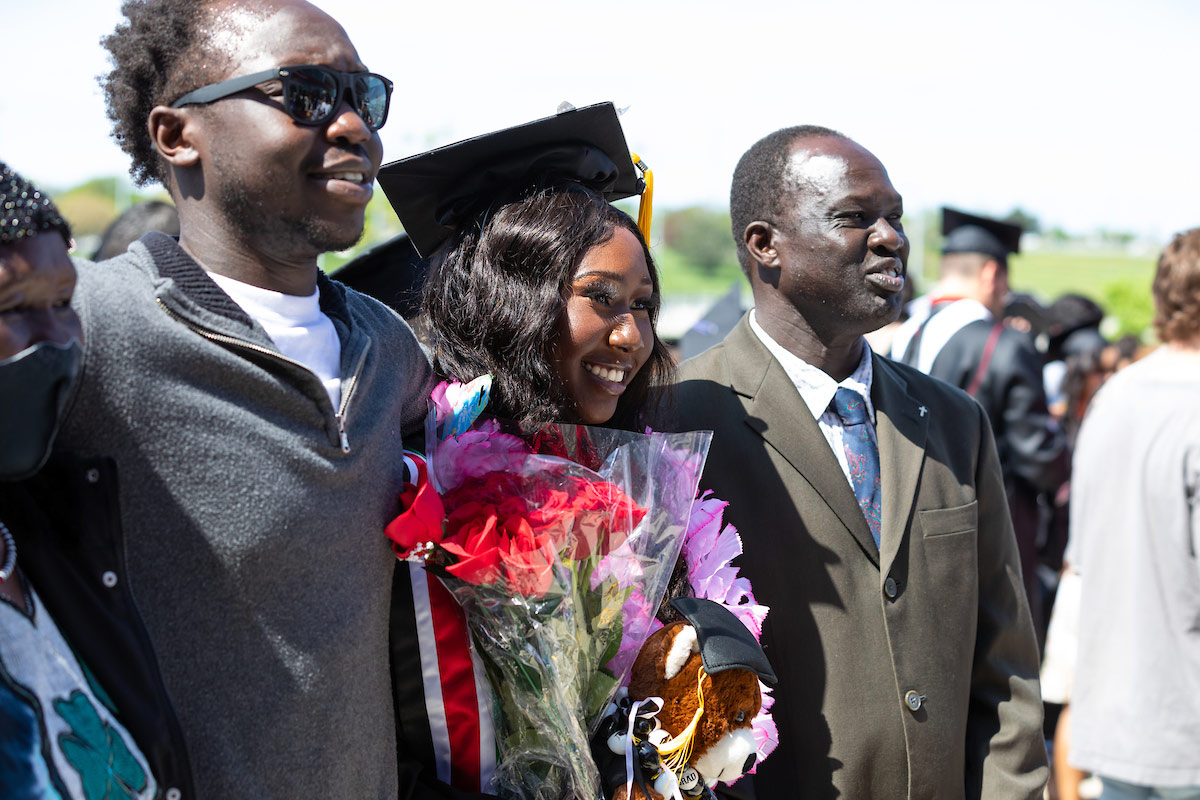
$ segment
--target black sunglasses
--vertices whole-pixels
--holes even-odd
[[[301,65],[276,68],[207,85],[184,95],[170,105],[175,108],[190,104],[206,104],[222,99],[270,80],[278,79],[282,81],[285,111],[298,123],[308,125],[324,125],[334,118],[344,93],[349,90],[353,109],[359,114],[370,130],[377,131],[386,123],[393,83],[379,74],[367,72],[346,73],[323,65]]]

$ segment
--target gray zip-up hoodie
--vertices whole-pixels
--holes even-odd
[[[111,455],[117,460],[127,575],[114,565],[104,584],[127,580],[156,647],[163,676],[181,720],[201,798],[397,797],[396,747],[388,666],[388,617],[394,558],[382,531],[394,513],[403,475],[401,434],[422,419],[432,378],[428,362],[407,325],[387,307],[320,276],[321,309],[332,319],[341,343],[342,402],[336,410],[317,376],[279,353],[267,335],[168,236],[149,233],[124,256],[99,264],[81,263],[74,304],[82,319],[86,352],[81,378],[56,446],[83,455]]]

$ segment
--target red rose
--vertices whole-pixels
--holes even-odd
[[[448,572],[469,583],[480,584],[497,582],[501,574],[500,551],[508,545],[499,534],[497,520],[493,507],[476,504],[481,515],[468,519],[460,519],[454,539],[443,542],[443,548],[458,558],[457,563],[446,566]]]
[[[556,549],[553,541],[548,535],[536,535],[526,519],[511,518],[505,522],[505,530],[508,535],[508,547],[501,554],[510,590],[526,596],[542,597],[553,582],[553,567],[556,556]]]
[[[446,532],[445,539],[462,544],[463,536],[460,536],[460,530],[465,524],[477,519],[497,516],[495,507],[490,504],[471,500],[450,508],[446,518]]]
[[[569,458],[568,452],[562,432],[557,426],[548,426],[540,429],[535,433],[529,445],[533,453],[564,458]]]
[[[511,592],[541,597],[552,583],[554,559],[558,553],[568,560],[604,555],[622,544],[646,513],[615,484],[564,476],[549,482],[542,476],[524,476],[513,473],[490,473],[468,480],[447,495],[445,504],[450,510],[446,518],[445,549],[460,560],[447,569],[453,574],[474,583],[497,581],[502,571],[507,578]]]
[[[549,536],[553,541],[555,550],[560,551],[568,545],[575,522],[575,512],[570,494],[566,491],[547,487],[543,487],[542,491],[538,492],[535,504],[525,513],[534,531]]]
[[[616,485],[604,481],[578,481],[572,503],[576,511],[571,558],[583,558],[593,555],[603,556],[621,545],[646,514],[646,510],[639,506]]]
[[[445,512],[441,499],[428,481],[423,481],[418,488],[412,484],[406,484],[404,492],[400,496],[400,504],[403,511],[386,526],[385,533],[393,542],[393,548],[400,558],[406,558],[415,546],[429,542],[441,542],[443,537]]]

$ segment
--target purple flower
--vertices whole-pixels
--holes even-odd
[[[651,634],[664,626],[654,615],[655,609],[642,592],[640,587],[634,587],[622,606],[622,641],[617,653],[607,665],[608,669],[615,675],[628,677],[629,671],[642,645]]]
[[[705,492],[694,504],[683,546],[683,550],[688,569],[689,581],[697,597],[709,599],[724,605],[740,619],[758,639],[761,635],[762,625],[768,611],[767,607],[758,604],[753,594],[749,580],[739,576],[738,568],[731,565],[732,560],[743,553],[742,543],[735,527],[729,524],[722,528],[723,513],[728,503],[711,497],[711,492]]]
[[[591,575],[590,582],[590,588],[594,590],[605,580],[611,577],[615,580],[618,588],[622,589],[640,585],[644,572],[639,559],[630,546],[628,538],[619,546],[611,550],[596,566]]]
[[[777,727],[769,711],[775,701],[771,694],[772,690],[760,681],[759,687],[762,699],[762,706],[759,713],[752,721],[752,731],[757,744],[757,753],[755,767],[749,770],[747,774],[754,774],[758,765],[778,747],[778,732]]]
[[[429,463],[435,477],[435,485],[443,492],[456,488],[468,479],[481,477],[493,471],[519,473],[522,465],[530,455],[528,448],[519,437],[498,432],[498,427],[494,421],[487,420],[480,423],[477,428],[446,440],[438,444]]]

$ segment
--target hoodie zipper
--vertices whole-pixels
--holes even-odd
[[[307,372],[312,372],[309,367],[276,351],[236,337],[218,333],[199,326],[185,318],[167,306],[160,298],[156,298],[156,303],[170,317],[204,338],[220,343],[262,354],[295,366]],[[368,340],[353,374],[349,380],[339,408],[335,412],[340,444],[343,453],[350,454],[351,448],[345,428],[345,416],[351,396],[357,384],[370,344]]]
[[[336,413],[339,435],[343,453],[349,454],[351,449],[345,427],[347,410],[370,348],[370,341],[368,340],[359,358],[353,373],[346,383],[346,387],[342,394],[340,406]]]

